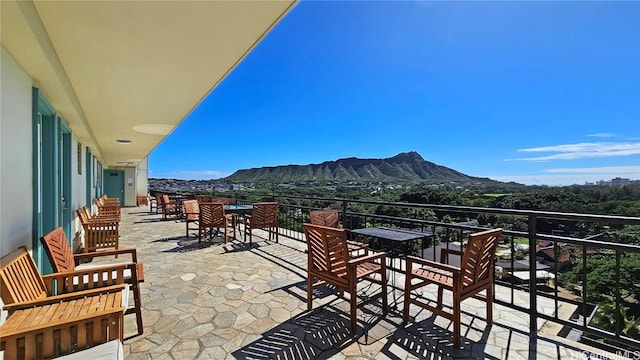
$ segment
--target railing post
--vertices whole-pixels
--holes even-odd
[[[347,210],[347,202],[348,201],[344,200],[342,202],[342,219],[341,224],[342,222],[343,226],[347,226],[347,218],[346,214]],[[348,224],[349,228],[353,227],[351,225],[351,224]]]
[[[537,339],[537,295],[536,288],[537,284],[536,271],[537,267],[536,266],[536,223],[537,219],[535,215],[531,214],[528,219],[529,251],[529,273],[530,278],[529,281],[530,303],[530,338]]]

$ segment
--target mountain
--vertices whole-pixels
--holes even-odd
[[[299,165],[292,165],[256,168],[240,170],[221,180],[239,183],[281,183],[336,182],[376,182],[417,183],[437,184],[444,183],[485,184],[498,184],[499,182],[490,179],[469,176],[455,170],[426,161],[416,152],[406,152],[387,159],[371,159],[347,158],[334,161],[327,161],[319,164]]]

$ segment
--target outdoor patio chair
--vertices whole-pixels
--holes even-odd
[[[86,212],[81,209],[77,209],[76,212],[80,220],[84,230],[84,252],[86,253],[98,250],[113,248],[118,251],[119,243],[119,220],[112,218],[87,218]]]
[[[154,196],[149,195],[151,194],[147,194],[147,202],[149,206],[149,212],[157,212],[158,206],[157,198]]]
[[[195,201],[196,199],[199,203],[206,202],[211,202],[211,198],[213,198],[209,195],[194,195]]]
[[[133,248],[96,252],[85,254],[74,254],[67,238],[62,228],[58,227],[42,237],[41,241],[49,258],[54,272],[58,273],[73,272],[87,272],[83,275],[75,277],[72,284],[67,284],[68,286],[72,285],[77,288],[86,288],[93,284],[93,287],[109,285],[115,281],[120,281],[119,275],[125,283],[129,284],[133,293],[134,307],[126,310],[125,314],[136,313],[138,335],[143,334],[143,325],[141,309],[140,283],[144,281],[143,264],[137,261],[137,251]],[[105,263],[107,262],[94,263],[93,260],[113,256],[120,254],[129,254],[132,262]],[[89,273],[93,273],[93,277],[89,277]]]
[[[252,230],[257,229],[262,229],[268,232],[268,240],[275,238],[275,241],[278,242],[278,202],[259,202],[253,204],[251,215],[244,215],[244,222],[245,226],[244,241],[246,242],[248,232],[249,237],[249,243],[252,244]]]
[[[189,238],[189,223],[198,223],[200,218],[200,211],[199,204],[198,200],[187,200],[183,202],[186,228],[186,237]]]
[[[495,229],[476,233],[469,235],[469,240],[463,252],[447,249],[442,249],[440,263],[412,256],[407,256],[405,291],[403,317],[404,324],[408,321],[410,304],[414,304],[453,321],[453,341],[456,348],[460,348],[461,338],[460,326],[461,302],[469,297],[473,297],[486,302],[487,324],[492,325],[494,264],[495,254],[502,231],[502,229]],[[412,297],[411,292],[430,284],[438,285],[438,293],[437,306],[433,306],[417,297]],[[444,288],[452,292],[452,312],[445,311],[442,306],[443,292]],[[447,265],[449,253],[461,257],[460,267]],[[477,295],[486,289],[486,296],[482,297]]]
[[[105,200],[105,198],[100,198],[92,200],[95,206],[97,210],[96,212],[97,216],[104,217],[112,217],[120,219],[121,217],[121,208],[118,199]]]
[[[232,215],[228,214],[225,214],[224,205],[221,203],[212,203],[203,203],[199,204],[200,214],[198,224],[199,222],[198,240],[200,244],[203,236],[209,234],[209,238],[212,238],[214,228],[218,233],[222,228],[225,244],[228,243],[229,233],[233,233],[235,239],[235,229]]]
[[[210,202],[217,202],[222,203],[227,206],[228,206],[231,204],[231,200],[230,198],[218,197],[212,197],[210,200]]]
[[[336,228],[310,224],[303,225],[308,251],[307,282],[307,306],[308,310],[312,309],[313,288],[330,284],[336,286],[342,296],[343,290],[350,293],[350,330],[353,334],[356,329],[356,309],[381,298],[384,314],[388,314],[386,264],[386,254],[383,252],[356,258],[351,258],[347,247],[345,230]],[[364,301],[358,302],[357,290],[359,282],[364,280],[381,285],[380,291],[375,294],[368,294]]]
[[[313,210],[309,212],[310,223],[313,224],[343,229],[343,227],[339,221],[339,214],[337,210]],[[347,246],[351,255],[355,256],[359,256],[362,250],[364,255],[368,255],[368,237],[364,237],[366,238],[361,242],[351,240],[347,240]],[[345,231],[350,232],[346,228]]]
[[[73,278],[87,275],[92,279],[95,273],[87,272],[74,272],[58,273],[41,276],[27,248],[22,246],[0,259],[0,295],[4,304],[3,309],[8,311],[8,317],[0,327],[0,347],[4,352],[4,359],[33,359],[50,358],[118,339],[123,342],[123,313],[127,306],[128,287],[119,276],[117,285],[77,291],[66,285],[73,282]]]
[[[176,219],[180,218],[182,213],[182,205],[180,201],[175,200],[171,200],[167,194],[163,194],[161,197],[161,206],[163,217],[163,219],[167,219],[168,215],[172,215],[176,217]]]

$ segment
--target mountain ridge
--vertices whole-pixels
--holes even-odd
[[[332,182],[390,182],[435,184],[440,183],[486,183],[497,184],[501,182],[485,178],[469,176],[453,169],[427,161],[415,151],[401,153],[389,158],[360,158],[352,157],[328,161],[316,164],[299,165],[295,164],[246,169],[239,170],[227,177],[221,180],[233,182],[251,183]]]

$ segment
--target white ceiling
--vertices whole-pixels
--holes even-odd
[[[134,166],[148,155],[192,110],[296,4],[295,0],[276,1],[13,1],[1,0],[1,43],[26,71],[71,128],[81,143],[91,147],[93,153],[109,167]],[[117,144],[116,139],[131,139],[130,145]]]

